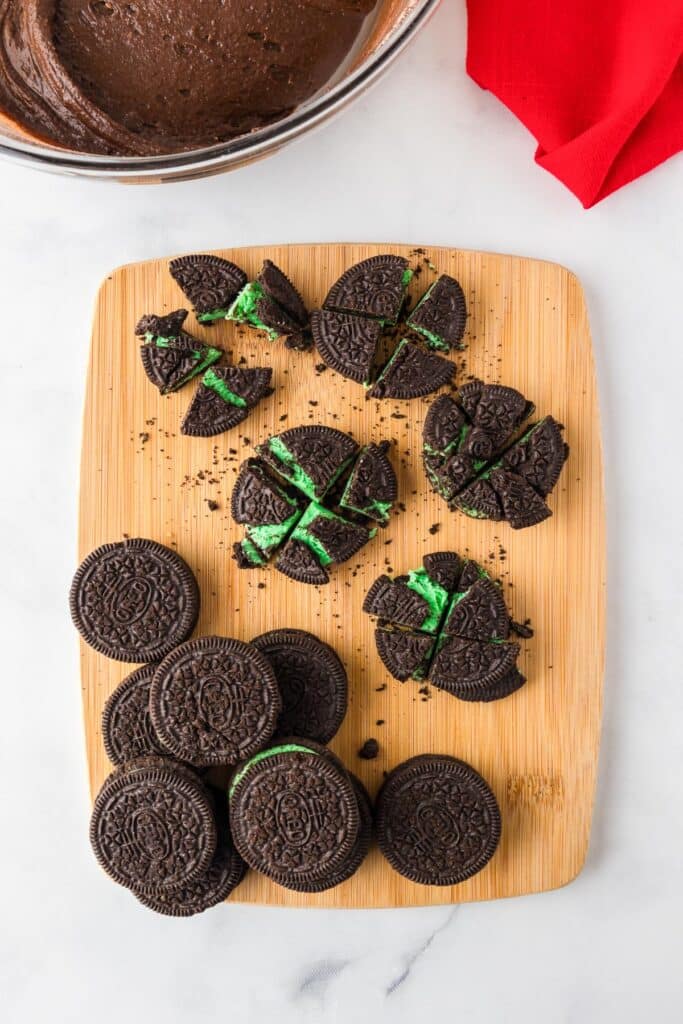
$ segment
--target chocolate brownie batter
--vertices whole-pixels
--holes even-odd
[[[0,0],[0,107],[30,133],[70,149],[118,155],[148,155],[202,147],[234,137],[280,119],[324,86],[346,58],[376,0],[85,0]]]

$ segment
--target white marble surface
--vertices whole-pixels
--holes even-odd
[[[3,651],[0,745],[2,807],[0,945],[1,1016],[11,1024],[131,1021],[337,1022],[440,1020],[585,1024],[681,1020],[682,821],[681,812],[683,688],[681,684],[681,462],[673,441],[681,437],[681,379],[683,375],[681,203],[683,161],[679,157],[589,212],[532,162],[533,140],[493,98],[481,92],[463,75],[464,12],[447,2],[419,41],[375,91],[332,125],[259,166],[204,182],[140,189],[59,180],[0,165],[0,293],[2,304],[0,439],[0,617]],[[597,805],[588,865],[574,885],[554,893],[507,902],[402,912],[296,912],[234,907],[181,923],[150,915],[100,874],[86,842],[88,813],[75,638],[66,612],[66,590],[74,565],[79,434],[91,304],[101,276],[118,263],[179,251],[255,243],[338,239],[423,241],[541,256],[564,263],[581,275],[588,296],[599,371],[606,457],[610,562],[609,641],[605,718]]]

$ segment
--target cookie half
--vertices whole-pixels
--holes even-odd
[[[231,429],[246,419],[250,410],[264,397],[271,393],[271,380],[272,372],[270,368],[221,367],[209,369],[204,375],[200,384],[181,424],[181,434],[199,437],[212,437]]]
[[[202,254],[192,254],[172,260],[169,265],[170,273],[192,304],[197,317],[204,325],[209,325],[218,319],[224,318],[225,314],[239,292],[247,282],[247,276],[236,264],[217,256]]]

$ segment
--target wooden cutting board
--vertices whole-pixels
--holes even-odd
[[[535,528],[515,533],[505,524],[471,520],[449,510],[427,485],[420,459],[421,431],[429,400],[366,402],[362,388],[330,371],[316,372],[317,353],[293,353],[252,331],[224,323],[208,331],[189,318],[188,329],[254,364],[272,365],[276,391],[234,432],[206,440],[180,436],[179,425],[195,386],[162,398],[143,373],[132,328],[144,312],[167,312],[186,303],[163,259],[119,268],[104,281],[97,300],[85,408],[81,475],[79,558],[103,542],[141,535],[174,547],[195,570],[202,590],[202,610],[197,632],[248,639],[271,628],[296,627],[311,630],[335,648],[347,667],[350,683],[349,714],[331,746],[375,794],[387,769],[422,751],[453,754],[473,764],[491,783],[503,812],[503,838],[496,856],[478,876],[454,888],[418,886],[395,874],[375,848],[355,878],[323,895],[297,895],[251,872],[232,898],[237,901],[298,906],[383,907],[461,902],[537,892],[566,884],[579,873],[586,855],[596,779],[604,655],[605,545],[600,423],[590,333],[581,285],[568,270],[548,262],[446,248],[393,245],[330,244],[227,249],[219,252],[255,276],[266,256],[284,267],[313,309],[342,270],[362,258],[388,251],[407,256],[420,270],[410,289],[417,295],[441,272],[452,274],[462,283],[470,308],[465,352],[454,354],[461,384],[469,374],[516,387],[536,404],[538,417],[551,413],[564,424],[572,454],[549,501],[555,515]],[[292,582],[271,568],[241,573],[229,555],[243,531],[229,517],[229,498],[238,468],[257,442],[287,427],[318,422],[350,431],[359,442],[393,438],[403,509],[351,564],[334,569],[330,586],[318,589]],[[431,687],[422,695],[417,683],[398,684],[388,676],[375,652],[372,621],[360,610],[367,588],[382,571],[407,572],[434,550],[454,550],[478,559],[502,584],[515,619],[531,619],[536,636],[524,644],[520,664],[530,682],[516,694],[493,704],[467,704]],[[100,719],[104,701],[131,669],[80,645],[86,741],[91,789],[94,794],[110,770],[101,740]],[[356,754],[370,736],[380,741],[380,757],[368,763]]]

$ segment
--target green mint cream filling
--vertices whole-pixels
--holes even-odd
[[[311,502],[293,532],[292,539],[298,540],[306,545],[316,556],[323,567],[331,564],[333,560],[321,542],[308,532],[308,526],[317,518],[325,518],[342,521],[339,517],[315,502]]]
[[[299,744],[293,743],[288,744],[283,744],[261,751],[250,758],[235,774],[230,782],[228,794],[231,799],[237,786],[247,773],[257,764],[267,759],[282,753],[302,753],[312,755],[316,755],[317,751]]]
[[[202,380],[203,385],[213,391],[227,403],[242,408],[247,408],[247,402],[240,396],[231,391],[226,384],[213,370],[209,369],[205,374]]]
[[[408,267],[404,272],[402,278],[402,284],[405,289],[410,283],[414,275],[414,271]]]
[[[431,579],[425,570],[421,569],[410,571],[407,587],[415,592],[426,601],[430,610],[429,614],[422,624],[420,628],[426,632],[435,632],[438,628],[449,599],[449,595],[445,588]]]
[[[258,315],[257,308],[259,301],[266,295],[261,283],[254,281],[245,285],[227,312],[226,319],[242,323],[246,323],[266,333],[271,341],[277,340],[280,335],[278,331],[265,324]]]
[[[278,436],[273,436],[268,443],[268,449],[286,468],[286,476],[289,481],[311,499],[316,498],[316,485],[310,477],[297,462],[295,458]]]
[[[281,524],[264,524],[246,527],[248,536],[264,553],[269,554],[279,546],[299,519],[300,514],[298,509]]]

